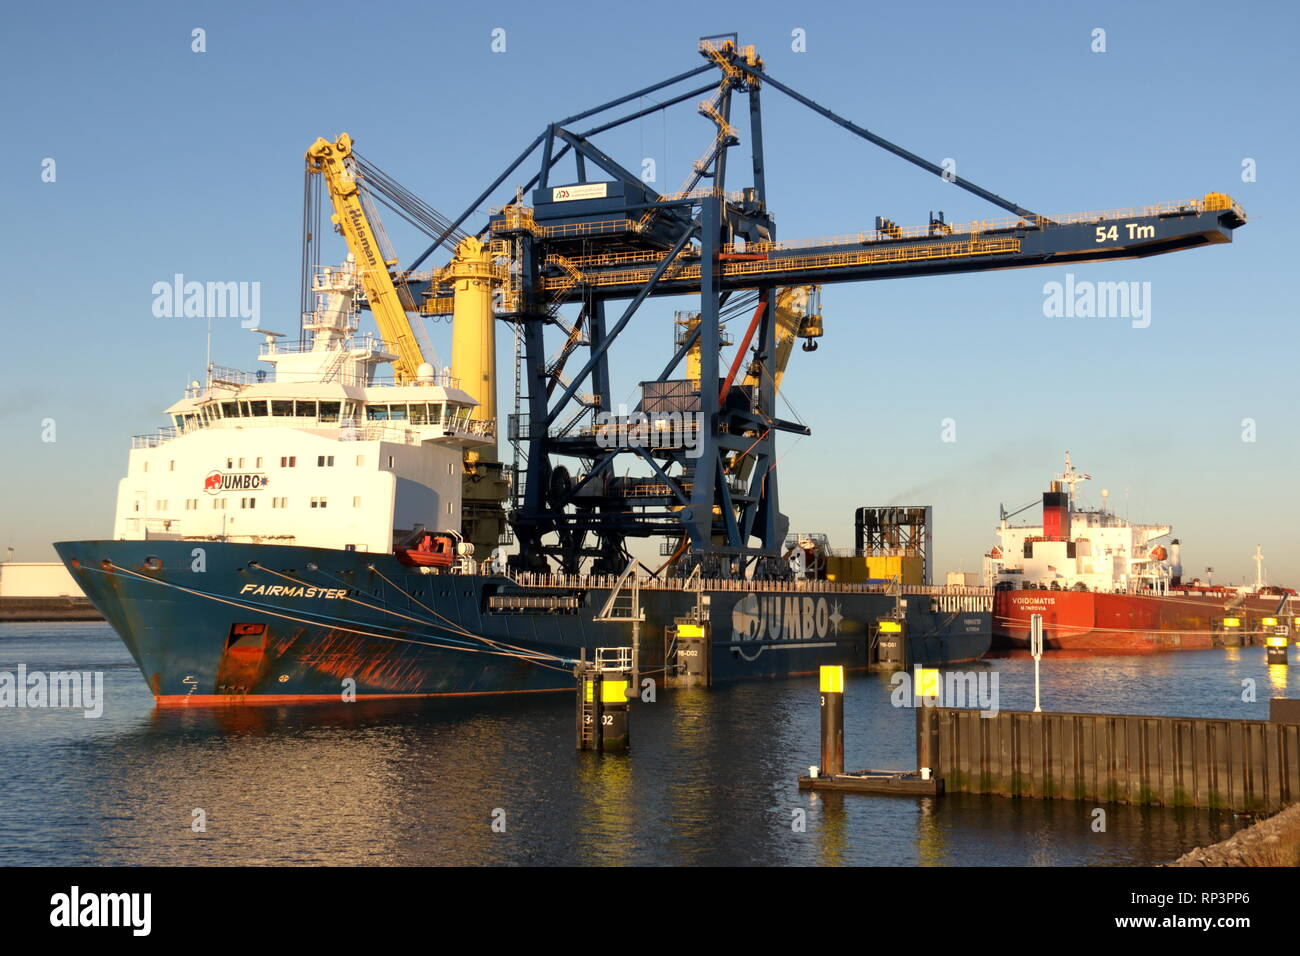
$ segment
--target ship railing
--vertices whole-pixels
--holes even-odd
[[[859,558],[864,557],[895,557],[904,556],[909,557],[920,556],[924,553],[923,548],[916,546],[899,546],[897,547],[879,547],[858,549],[845,547],[833,548],[828,549],[828,554],[837,557]]]
[[[341,351],[345,352],[355,350],[380,351],[392,354],[398,354],[394,344],[371,333],[365,333],[344,338],[339,346],[319,351],[330,353]],[[316,351],[314,337],[309,337],[304,341],[279,341],[260,344],[259,355],[263,356],[282,354],[298,354]]]
[[[198,417],[180,427],[172,426],[160,427],[156,433],[131,436],[132,449],[155,448],[180,436],[201,430],[224,426],[225,422],[234,421],[239,429],[285,427],[338,429],[340,441],[384,441],[400,444],[419,444],[429,437],[420,429],[398,427],[371,422],[360,424],[351,419],[329,420],[311,416],[273,416],[210,421]],[[496,422],[483,420],[472,420],[441,424],[442,430],[447,437],[470,436],[492,439],[496,433]],[[427,427],[436,427],[437,423],[432,423]]]
[[[993,590],[985,587],[934,585],[906,585],[898,586],[813,580],[760,581],[734,578],[703,578],[693,581],[682,578],[663,578],[644,575],[637,578],[638,587],[653,590],[751,591],[758,586],[767,591],[796,594],[828,593],[885,593],[887,589],[902,595],[926,596],[954,601],[953,609],[975,610],[991,605]],[[592,589],[611,589],[619,584],[620,576],[523,572],[519,572],[511,578],[522,587]]]
[[[273,370],[258,370],[250,372],[223,366],[211,365],[209,369],[207,378],[210,389],[213,385],[241,387],[249,385],[270,383],[275,381]]]
[[[493,420],[471,419],[454,427],[456,431],[477,436],[493,438],[496,436],[497,423]]]
[[[174,426],[167,426],[158,428],[157,433],[133,436],[130,444],[133,449],[148,448],[155,448],[177,437],[180,431]]]

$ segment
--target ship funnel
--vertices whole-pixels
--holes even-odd
[[[1182,566],[1181,565],[1181,547],[1178,538],[1171,541],[1169,549],[1169,560],[1172,583],[1176,585],[1181,583]]]
[[[1050,490],[1043,493],[1042,505],[1043,513],[1043,535],[1049,539],[1068,540],[1071,532],[1070,497],[1062,482],[1053,481]]]

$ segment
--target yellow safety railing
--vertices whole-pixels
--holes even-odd
[[[755,276],[773,273],[855,267],[863,265],[1004,254],[1020,252],[1020,239],[1013,237],[1000,237],[992,239],[971,239],[955,242],[914,245],[882,245],[869,248],[796,256],[786,256],[773,260],[758,260],[721,263],[719,271],[724,276]],[[587,285],[599,287],[647,283],[654,272],[653,267],[585,274],[582,281]],[[668,266],[659,282],[700,280],[702,265],[682,263]],[[569,280],[567,276],[543,279],[542,288],[549,291],[562,289]]]
[[[569,265],[578,269],[647,263],[656,264],[664,258],[664,252],[655,250],[641,250],[632,252],[595,254],[587,256],[574,256],[566,260]],[[678,254],[678,258],[689,259],[700,257],[698,247],[688,246]],[[547,257],[545,265],[564,268],[559,261],[560,257],[552,255]]]

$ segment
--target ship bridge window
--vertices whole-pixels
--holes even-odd
[[[299,400],[295,403],[296,407],[295,414],[300,417],[306,417],[315,418],[317,414],[317,401],[309,401]]]
[[[323,422],[335,422],[339,420],[341,403],[336,401],[332,402],[328,401],[321,401],[319,404],[319,419]]]
[[[248,402],[249,409],[248,414],[255,417],[267,417],[267,400],[252,400]]]
[[[228,418],[234,418],[239,417],[238,402],[234,401],[226,401],[221,403],[221,408],[223,417]]]
[[[294,404],[293,400],[272,400],[270,404],[272,416],[281,417],[291,417],[294,413]]]
[[[371,404],[366,407],[366,420],[371,421],[406,421],[408,417],[408,407],[404,404]]]
[[[442,413],[442,404],[432,403],[434,404],[410,404],[410,422],[417,425],[437,424],[441,421]]]

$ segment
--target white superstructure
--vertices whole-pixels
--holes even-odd
[[[386,552],[418,525],[432,531],[460,531],[463,451],[495,442],[495,422],[470,420],[476,401],[447,373],[423,366],[415,384],[398,385],[378,381],[380,372],[397,357],[393,347],[373,336],[357,334],[357,276],[350,262],[314,276],[317,307],[305,323],[306,343],[288,343],[268,332],[259,357],[272,369],[250,373],[210,366],[206,384],[194,383],[167,412],[173,423],[155,434],[134,438],[127,475],[119,485],[114,537],[236,541]]]
[[[1066,455],[1066,468],[1043,496],[1043,524],[1012,526],[1004,515],[997,530],[998,543],[984,558],[985,585],[1113,592],[1140,589],[1162,593],[1181,579],[1177,541],[1168,547],[1155,543],[1173,531],[1169,525],[1134,524],[1118,517],[1107,508],[1108,493],[1102,492],[1103,506],[1094,510],[1074,510],[1074,485],[1091,477],[1077,472]]]

